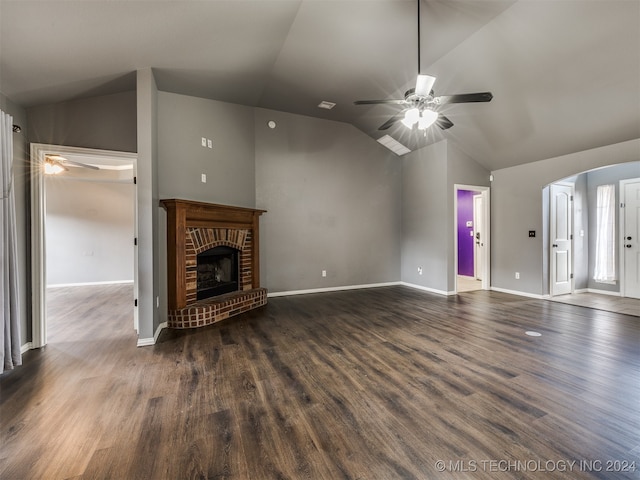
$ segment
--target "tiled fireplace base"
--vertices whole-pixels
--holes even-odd
[[[206,326],[233,316],[264,305],[267,303],[267,290],[262,288],[239,292],[235,292],[199,301],[182,309],[176,310],[170,310],[168,313],[168,327],[178,329],[192,328]]]

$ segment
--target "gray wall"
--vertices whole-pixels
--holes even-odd
[[[444,140],[406,155],[403,159],[402,210],[402,241],[401,277],[404,282],[442,292],[450,292],[455,290],[455,217],[454,206],[455,184],[479,186],[489,186],[489,172],[456,146],[452,141]],[[418,272],[418,267],[422,267],[422,276]]]
[[[70,284],[133,281],[134,195],[134,185],[130,183],[122,183],[72,180],[57,176],[49,176],[45,179],[46,197],[46,262],[47,286]]]
[[[573,212],[574,230],[573,255],[574,257],[574,290],[582,290],[588,287],[588,260],[590,247],[589,242],[590,237],[589,232],[589,207],[587,201],[587,174],[581,174],[575,177],[574,188],[574,208]]]
[[[400,281],[401,181],[402,160],[348,124],[261,109],[255,109],[256,207],[268,211],[261,218],[261,284],[274,292],[371,284]],[[268,120],[274,120],[278,126],[271,130],[267,125]],[[321,277],[322,269],[327,271],[327,277]]]
[[[138,270],[137,274],[139,338],[149,344],[160,324],[164,319],[161,314],[162,309],[158,308],[158,300],[164,300],[166,293],[161,295],[160,272],[160,265],[167,261],[160,258],[159,243],[161,220],[158,189],[158,129],[157,125],[158,107],[158,93],[152,69],[148,68],[137,71],[137,144],[138,148],[137,171],[137,200]]]
[[[494,287],[536,295],[541,295],[548,290],[549,275],[543,272],[543,235],[538,235],[534,238],[528,238],[528,230],[543,231],[542,199],[543,189],[546,185],[567,177],[599,167],[638,160],[640,153],[640,140],[634,140],[545,160],[498,170],[493,172],[494,180],[491,186],[491,254],[492,286]],[[514,271],[520,272],[520,280],[514,280]]]
[[[253,108],[167,92],[158,92],[158,177],[160,198],[178,198],[254,208],[255,204],[255,178],[254,163],[255,153]],[[201,147],[201,137],[213,140],[213,148]],[[201,174],[207,174],[207,183],[201,183]]]
[[[616,204],[620,204],[620,191],[619,184],[620,180],[635,178],[640,178],[640,162],[635,162],[628,164],[618,165],[607,168],[595,170],[587,173],[588,221],[588,236],[589,240],[588,255],[588,288],[606,291],[620,292],[620,286],[619,279],[615,284],[597,283],[593,278],[595,263],[595,249],[596,231],[597,223],[596,219],[597,211],[597,187],[600,185],[611,184],[615,185],[616,195]],[[622,254],[619,250],[619,242],[620,210],[616,209],[615,215],[616,251],[617,274],[620,279],[620,266]],[[640,160],[640,151],[638,157]]]
[[[131,152],[137,152],[136,125],[136,91],[122,93],[76,100],[50,105],[32,107],[27,110],[29,126],[29,141],[33,143],[39,143]]]
[[[447,260],[447,244],[449,237],[447,230],[448,221],[447,194],[447,141],[441,141],[405,155],[402,160],[403,167],[402,198],[402,233],[401,278],[404,282],[444,292],[448,291]],[[423,275],[418,275],[418,267],[422,267]]]
[[[30,298],[29,283],[30,273],[29,269],[30,248],[28,237],[29,208],[28,191],[28,184],[29,174],[27,148],[28,150],[27,135],[27,114],[25,110],[12,102],[0,93],[0,110],[13,116],[13,123],[22,126],[22,133],[13,133],[13,164],[16,214],[18,251],[18,278],[20,294],[19,302],[21,325],[21,341],[23,346],[32,340],[32,334],[30,315]]]

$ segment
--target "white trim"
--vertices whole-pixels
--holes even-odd
[[[268,298],[277,297],[299,295],[331,292],[361,289],[373,288],[389,286],[395,286],[403,284],[402,282],[388,282],[384,283],[368,284],[345,286],[331,287],[311,289],[290,291],[270,292],[267,295]]]
[[[159,336],[163,329],[167,328],[167,322],[163,322],[158,326],[156,330],[153,338],[139,338],[137,342],[137,347],[151,346],[156,343]]]
[[[127,284],[132,284],[135,282],[132,280],[117,280],[113,281],[89,282],[79,283],[55,284],[47,285],[47,288],[59,288],[65,287],[88,286],[104,285]]]
[[[30,147],[31,183],[31,282],[31,302],[32,348],[39,348],[45,345],[47,341],[46,328],[46,257],[45,241],[46,193],[44,182],[43,164],[45,160],[45,155],[52,153],[63,154],[86,154],[131,160],[136,171],[138,153],[114,151],[36,143],[31,143]],[[138,269],[137,264],[133,268]],[[133,315],[137,315],[136,310]]]
[[[585,290],[589,293],[593,293],[605,295],[616,296],[622,296],[621,292],[602,290],[590,288],[589,288]]]
[[[456,291],[445,291],[419,285],[405,282],[400,282],[400,285],[432,293],[445,296],[456,295]]]
[[[492,286],[490,290],[514,295],[520,296],[537,299],[545,299],[545,295],[535,294],[525,292],[507,289]]]
[[[32,349],[33,349],[33,345],[32,342],[27,342],[27,343],[21,346],[21,354],[23,354]]]

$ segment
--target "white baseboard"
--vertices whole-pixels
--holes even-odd
[[[595,289],[591,288],[587,288],[585,292],[592,293],[614,296],[621,296],[621,292],[617,292],[604,290]]]
[[[345,286],[331,287],[312,289],[290,291],[274,292],[268,292],[268,298],[275,297],[299,295],[307,294],[331,292],[361,289],[400,285],[402,282],[387,282],[385,283],[368,284]]]
[[[27,342],[26,344],[22,345],[20,350],[21,352],[22,355],[33,348],[33,346],[32,342]]]
[[[120,284],[132,284],[135,282],[132,280],[117,280],[115,281],[89,282],[78,283],[56,284],[47,285],[46,289],[47,288],[60,288],[64,287],[87,286],[107,285]]]
[[[445,291],[419,285],[405,282],[400,282],[401,285],[435,294],[447,296],[456,294],[456,292],[452,291]]]
[[[490,290],[504,293],[531,298],[538,299],[544,299],[545,297],[544,295],[536,294],[525,292],[513,290],[505,289],[497,287],[492,286]]]
[[[155,344],[160,334],[163,329],[167,328],[167,322],[162,322],[157,328],[154,334],[153,338],[139,338],[137,342],[137,346],[140,347],[147,346],[151,346]]]

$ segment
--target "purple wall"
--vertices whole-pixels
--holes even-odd
[[[470,235],[470,231],[474,231],[474,227],[467,227],[465,222],[469,221],[473,222],[473,198],[476,192],[463,190],[458,190],[457,195],[457,213],[458,223],[457,227],[458,243],[458,275],[474,276],[474,252],[475,238]]]

